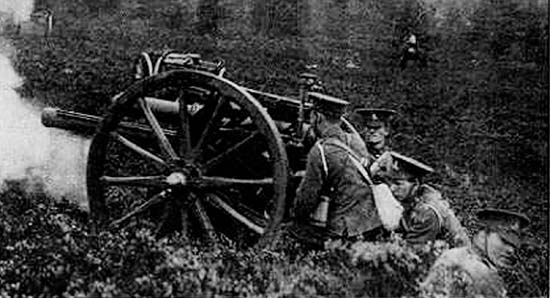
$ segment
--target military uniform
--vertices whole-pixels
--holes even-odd
[[[421,244],[438,239],[447,241],[452,246],[462,246],[469,245],[470,241],[467,232],[455,215],[448,202],[444,200],[440,192],[428,185],[424,184],[417,184],[412,189],[408,197],[401,202],[405,209],[401,222],[399,231],[408,242],[412,244]],[[391,179],[419,179],[425,175],[434,171],[431,167],[413,159],[402,155],[396,152],[390,152],[390,161],[384,168],[384,172],[380,173],[381,176]]]
[[[359,239],[366,233],[379,229],[381,225],[374,202],[371,190],[353,164],[348,152],[330,142],[335,140],[344,143],[362,157],[366,152],[366,148],[362,142],[345,133],[340,127],[333,126],[323,132],[323,139],[319,140],[308,153],[304,177],[299,185],[291,212],[293,219],[291,233],[300,240],[320,245],[329,239]],[[329,196],[330,200],[326,227],[321,229],[312,226],[309,221],[309,216],[319,204],[321,195]],[[328,171],[326,177],[324,171],[323,160],[323,152]],[[324,152],[319,149],[319,143],[322,147]]]
[[[421,297],[506,297],[506,292],[504,283],[499,275],[496,267],[472,247],[459,247],[448,250],[440,256],[431,269],[428,276],[420,285]]]
[[[405,210],[403,218],[401,222],[402,232],[409,243],[416,244],[421,244],[438,239],[442,239],[446,241],[452,246],[466,246],[471,243],[466,230],[456,217],[448,202],[442,198],[441,193],[429,185],[421,184],[415,191],[415,196],[413,206],[408,208],[405,205]]]
[[[320,196],[324,194],[331,198],[326,231],[326,235],[315,235],[314,237],[321,238],[325,237],[332,238],[347,238],[360,237],[363,233],[371,231],[381,227],[381,223],[373,199],[371,190],[353,164],[347,152],[339,147],[330,144],[330,139],[335,139],[341,142],[346,142],[346,134],[338,128],[328,132],[328,137],[320,141],[323,147],[328,167],[328,176],[324,177],[323,167],[321,159],[321,153],[315,145],[308,154],[305,174],[298,189],[292,213],[293,217],[298,220],[302,219],[307,221],[308,217],[319,203]],[[307,222],[299,222],[303,225],[307,225]]]
[[[374,181],[378,183],[382,183],[381,179],[384,173],[386,173],[393,163],[393,159],[391,153],[392,152],[389,147],[384,150],[388,150],[383,153],[379,156],[375,158],[374,155],[369,155],[371,157],[368,168],[371,175]],[[369,153],[370,154],[370,150]]]
[[[455,248],[445,252],[440,256],[432,267],[427,277],[421,282],[419,287],[422,297],[506,297],[506,287],[498,271],[499,255],[494,252],[501,251],[509,251],[510,247],[515,248],[520,245],[519,230],[525,228],[529,223],[528,218],[521,214],[504,210],[488,209],[478,212],[478,219],[485,223],[486,228],[478,233],[475,237],[472,246]],[[500,238],[494,238],[495,233]],[[494,239],[507,239],[497,241]]]
[[[396,110],[376,108],[363,108],[354,110],[354,115],[356,119],[356,124],[361,127],[360,131],[365,141],[368,153],[368,163],[369,165],[384,163],[385,153],[391,151],[389,144],[389,139],[390,123],[392,119],[397,114]],[[382,147],[376,143],[371,142],[366,136],[366,131],[369,129],[378,129],[385,126],[387,134],[384,138]],[[371,175],[376,177],[376,168],[371,167]]]

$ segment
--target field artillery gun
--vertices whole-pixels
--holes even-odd
[[[148,53],[142,53],[135,63],[136,82],[124,91],[115,96],[107,112],[102,117],[49,108],[42,112],[42,121],[45,126],[63,128],[77,132],[93,134],[87,162],[87,189],[91,218],[100,226],[114,229],[140,222],[149,225],[161,235],[175,229],[213,242],[226,237],[242,245],[269,244],[284,219],[304,169],[307,152],[313,143],[307,133],[307,123],[313,100],[324,95],[310,91],[316,88],[316,76],[307,73],[300,77],[300,93],[297,98],[263,92],[238,85],[223,77],[225,69],[222,61],[215,62],[203,61],[199,55],[167,52],[158,57],[154,65]],[[348,132],[357,133],[351,124],[344,119],[344,127]]]

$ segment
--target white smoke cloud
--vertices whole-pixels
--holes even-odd
[[[16,73],[9,58],[14,53],[14,49],[8,40],[0,36],[0,190],[7,191],[6,186],[9,180],[20,180],[26,182],[27,192],[43,191],[56,198],[64,197],[74,201],[83,207],[87,207],[85,183],[86,160],[90,141],[73,135],[66,131],[45,128],[40,122],[40,108],[30,105],[30,102],[20,97],[15,90],[23,84],[23,79]],[[0,0],[0,28],[10,23],[17,24],[28,21],[33,10],[33,0]]]
[[[30,192],[34,189],[40,189],[55,197],[63,197],[78,202],[81,206],[86,207],[85,174],[86,158],[89,145],[89,141],[61,130],[44,128],[40,121],[40,111],[19,96],[15,89],[22,84],[22,80],[17,74],[11,64],[10,60],[4,55],[0,55],[0,185],[5,188],[5,182],[9,180],[27,180]]]
[[[34,4],[32,0],[0,0],[0,11],[4,16],[4,18],[11,18],[14,23],[19,24],[30,19],[30,16],[33,10]]]

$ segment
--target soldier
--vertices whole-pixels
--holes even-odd
[[[363,142],[353,141],[341,128],[341,119],[348,102],[318,93],[310,93],[314,104],[310,119],[312,127],[319,140],[315,144],[308,153],[305,174],[298,188],[294,204],[291,209],[291,216],[293,220],[290,229],[290,233],[301,242],[311,245],[316,248],[323,248],[326,240],[359,240],[365,237],[371,237],[379,232],[382,226],[375,207],[371,189],[366,183],[357,169],[353,164],[347,151],[333,143],[337,142],[344,143],[360,156],[362,152],[366,152]],[[330,198],[325,227],[320,228],[310,221],[310,216],[321,202],[323,196]]]
[[[414,159],[407,157],[395,152],[390,152],[391,158],[391,165],[383,172],[382,176],[390,188],[396,199],[400,201],[405,209],[401,223],[400,231],[408,242],[412,244],[421,244],[438,239],[446,240],[452,246],[460,246],[469,245],[470,241],[468,237],[466,229],[462,226],[450,207],[448,202],[442,198],[441,193],[432,187],[420,181],[426,174],[434,172],[432,168]]]
[[[368,152],[376,158],[380,157],[385,152],[390,150],[390,139],[391,127],[390,123],[392,119],[397,113],[395,110],[387,109],[378,109],[362,108],[354,111],[355,114],[359,116],[360,126],[360,133],[366,144]]]
[[[383,153],[390,152],[391,119],[398,113],[394,110],[388,109],[375,109],[364,108],[353,111],[358,120],[360,129],[360,133],[364,140],[367,148],[369,162],[371,175],[376,179],[377,173],[388,162],[388,155]]]
[[[451,249],[443,253],[434,264],[425,280],[419,285],[423,297],[506,297],[506,291],[503,280],[499,275],[499,270],[510,266],[510,262],[515,255],[515,251],[520,245],[520,231],[529,225],[529,220],[525,215],[505,210],[493,209],[485,209],[478,212],[477,217],[483,224],[485,228],[474,236],[472,246]]]
[[[401,69],[406,68],[408,61],[414,61],[419,62],[421,66],[426,67],[426,60],[425,53],[421,52],[418,43],[416,35],[412,33],[410,33],[405,40],[401,53],[400,64]]]

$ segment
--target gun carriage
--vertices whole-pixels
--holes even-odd
[[[241,244],[269,244],[284,219],[305,166],[305,159],[312,142],[308,142],[307,123],[312,100],[320,94],[310,92],[318,86],[315,75],[305,74],[300,77],[300,88],[298,97],[284,96],[263,92],[238,85],[223,76],[225,69],[223,61],[203,61],[199,55],[167,51],[156,57],[143,52],[135,62],[135,83],[114,97],[106,113],[101,117],[46,107],[42,114],[42,121],[45,126],[62,128],[82,133],[93,134],[87,162],[87,189],[91,217],[98,226],[115,229],[141,221],[149,225],[161,234],[174,229],[212,241],[228,238]],[[345,130],[357,133],[349,122],[344,121]]]

